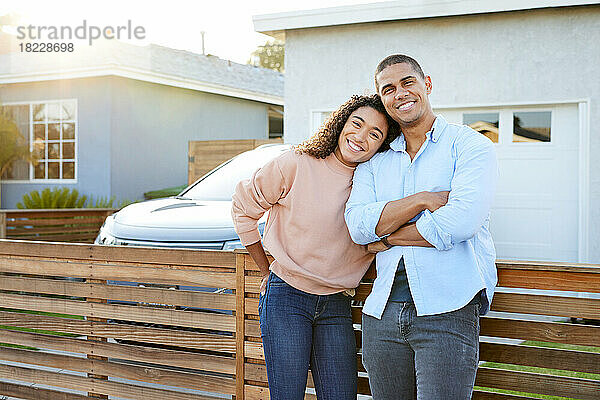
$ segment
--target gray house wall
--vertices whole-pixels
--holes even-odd
[[[142,198],[143,193],[150,190],[187,184],[188,166],[187,162],[188,144],[190,140],[246,139],[268,139],[268,105],[263,103],[128,79],[114,77],[112,81],[111,134],[111,194],[120,199],[131,199]]]
[[[3,181],[1,187],[2,192],[1,199],[1,208],[16,208],[16,204],[21,201],[22,195],[33,190],[42,190],[47,187],[66,187],[78,190],[80,194],[110,197],[110,91],[109,78],[100,77],[55,81],[9,84],[0,86],[0,102],[4,103],[19,102],[27,102],[66,99],[77,99],[77,182],[73,184],[69,183],[59,183],[55,184],[41,182],[29,183],[13,183],[9,181]]]
[[[374,92],[373,73],[378,61],[391,53],[404,53],[417,58],[434,82],[431,100],[434,105],[475,105],[514,104],[589,99],[590,131],[589,199],[590,208],[589,235],[590,241],[589,256],[590,260],[600,260],[600,116],[600,6],[583,6],[454,17],[421,19],[292,30],[286,31],[285,136],[287,142],[296,143],[310,136],[311,110],[334,109],[354,93]],[[573,127],[573,139],[578,140],[578,127]]]
[[[150,190],[187,184],[187,166],[188,140],[241,139],[268,139],[268,104],[242,99],[111,76],[107,77],[72,79],[66,80],[0,85],[0,103],[25,102],[65,99],[77,99],[78,150],[77,157],[77,183],[15,183],[8,181],[2,181],[1,208],[14,208],[25,193],[50,187],[66,187],[76,189],[83,194],[109,198],[113,195],[117,201],[143,199],[143,193]]]

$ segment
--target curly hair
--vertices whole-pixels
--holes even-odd
[[[388,128],[387,137],[377,151],[380,152],[387,150],[390,144],[399,134],[400,129],[397,123],[387,114],[378,94],[373,95],[354,95],[335,111],[330,116],[313,136],[293,148],[300,153],[305,153],[313,157],[323,159],[333,153],[338,144],[339,137],[345,124],[352,113],[356,110],[362,107],[369,107],[379,112],[386,117]]]

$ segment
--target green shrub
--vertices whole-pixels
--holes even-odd
[[[41,193],[35,190],[23,195],[22,202],[17,203],[17,208],[22,209],[53,209],[76,208],[82,208],[87,200],[87,196],[83,195],[81,197],[76,189],[60,188],[56,188],[52,189],[46,188]]]
[[[150,200],[151,199],[168,197],[177,195],[185,189],[188,185],[183,185],[181,186],[173,187],[169,188],[151,191],[144,193],[144,196],[146,200]]]
[[[116,200],[115,195],[109,198],[105,197],[100,197],[96,198],[95,203],[92,197],[89,202],[85,207],[88,208],[114,208],[121,209],[128,205],[135,203],[137,201],[132,201],[128,199],[124,199],[118,202],[115,208],[115,204]]]

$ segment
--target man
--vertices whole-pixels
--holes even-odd
[[[363,362],[369,374],[372,393],[375,400],[401,399],[438,400],[467,399],[471,397],[478,363],[479,337],[479,316],[488,312],[496,283],[495,250],[489,231],[489,214],[497,179],[497,162],[493,145],[489,139],[466,126],[447,123],[442,117],[434,115],[429,99],[433,83],[415,60],[405,55],[391,55],[380,62],[375,73],[376,88],[390,116],[399,123],[402,133],[391,145],[391,149],[358,166],[355,172],[352,192],[346,206],[345,217],[351,236],[356,243],[368,244],[371,251],[376,252],[377,278],[363,308]]]

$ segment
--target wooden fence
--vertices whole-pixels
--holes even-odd
[[[58,399],[71,400],[107,396],[134,399],[213,399],[219,397],[253,400],[269,398],[258,318],[258,268],[246,252],[135,248],[0,240],[0,344],[0,394],[29,399]],[[600,327],[568,322],[565,317],[600,319],[600,266],[555,263],[509,262],[498,261],[500,285],[492,306],[494,313],[481,318],[481,364],[477,375],[475,400],[532,400],[532,393],[579,399],[598,399],[600,380],[598,375],[572,376],[581,373],[600,374],[600,354],[589,347],[559,348],[564,345],[600,347]],[[369,395],[368,379],[361,361],[361,330],[356,328],[359,393]],[[356,301],[364,300],[371,290],[375,272],[371,268],[357,290]],[[548,368],[569,371],[570,376],[551,373],[547,370],[532,371],[530,367]],[[361,324],[361,308],[357,304],[353,309],[354,323]],[[522,394],[492,393],[498,389],[518,391]],[[549,293],[538,290],[561,291]]]
[[[600,399],[600,377],[588,378],[565,376],[573,372],[580,373],[600,374],[600,326],[589,326],[571,323],[546,321],[535,316],[575,317],[600,320],[600,297],[590,298],[573,296],[571,292],[564,295],[549,295],[539,292],[533,292],[529,289],[600,293],[600,266],[578,265],[560,263],[506,262],[498,261],[499,287],[492,305],[493,314],[481,318],[481,329],[480,364],[476,380],[477,387],[473,398],[477,400],[533,400],[533,396],[495,393],[498,389],[587,400]],[[238,347],[238,377],[244,376],[244,394],[246,400],[269,399],[258,317],[258,293],[260,281],[257,266],[248,255],[242,252],[243,260],[238,261],[238,268],[244,268],[244,274],[238,273],[238,294],[244,286],[244,302],[238,300]],[[370,395],[367,375],[361,360],[361,331],[357,328],[356,333],[359,394]],[[363,301],[370,292],[376,271],[371,267],[357,290],[355,301]],[[535,372],[518,370],[525,366],[569,371],[562,376],[549,374],[547,370]],[[553,348],[566,345],[595,346],[597,352],[587,351],[583,348],[576,349]],[[353,319],[355,324],[361,324],[361,306],[353,306]],[[515,289],[528,289],[521,293],[509,293]],[[306,399],[316,399],[315,395],[307,394]],[[312,379],[309,374],[308,386],[313,387]],[[505,339],[518,339],[515,344]],[[243,336],[244,342],[243,347],[239,342]],[[498,366],[490,362],[503,364]]]
[[[263,144],[283,143],[282,137],[277,139],[267,139],[261,140],[257,139],[241,140],[224,140],[202,141],[190,141],[188,147],[188,185],[196,181],[196,180],[222,163],[243,152],[251,150]]]
[[[214,394],[233,395],[235,391],[235,334],[236,284],[235,255],[230,252],[135,248],[0,240],[0,344],[0,393],[26,399],[84,399],[87,393],[96,397],[115,396],[122,398],[151,400],[178,399],[204,400],[213,398]],[[56,387],[51,390],[30,385],[34,383]],[[78,392],[68,394],[64,389]]]
[[[0,209],[0,239],[16,239],[42,241],[50,241],[92,243],[98,234],[99,230],[107,216],[118,210],[114,209],[91,208],[89,209],[61,209],[39,210],[14,210]]]

